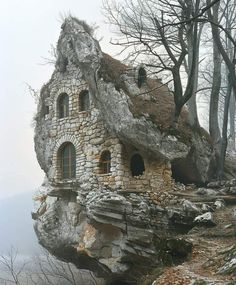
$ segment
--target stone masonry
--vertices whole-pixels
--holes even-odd
[[[154,160],[143,157],[144,161],[145,170],[142,175],[136,176],[132,176],[130,165],[130,161],[133,154],[140,153],[138,149],[129,145],[125,145],[115,136],[109,133],[102,119],[101,111],[95,107],[91,97],[90,98],[90,109],[85,111],[80,111],[80,92],[86,90],[90,90],[83,78],[82,73],[72,64],[67,66],[67,73],[55,72],[52,77],[46,88],[48,93],[46,97],[39,107],[40,109],[44,104],[48,111],[40,118],[42,126],[46,126],[45,134],[40,143],[42,148],[49,149],[45,153],[47,160],[51,162],[46,172],[49,181],[54,183],[63,182],[61,171],[59,152],[61,146],[65,143],[70,142],[75,146],[76,152],[76,177],[70,181],[78,183],[82,189],[98,189],[105,186],[112,189],[131,190],[150,190],[154,191],[163,187],[165,188],[171,184],[171,173],[170,164],[166,162]],[[58,97],[65,92],[69,97],[69,115],[63,118],[59,118],[58,109]],[[101,154],[104,150],[109,150],[111,154],[111,162],[110,173],[102,174],[100,172],[99,165]]]

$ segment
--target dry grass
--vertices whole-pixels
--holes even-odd
[[[123,82],[123,85],[121,79],[120,81],[120,76],[125,73],[129,68],[128,66],[113,58],[109,55],[105,53],[103,53],[103,57],[101,60],[101,66],[99,72],[99,76],[103,78],[105,82],[112,82],[117,90],[124,89],[125,87]]]
[[[176,135],[179,139],[185,143],[191,143],[192,134],[197,131],[200,135],[205,137],[208,141],[210,143],[209,135],[202,129],[192,129],[188,122],[188,112],[186,107],[183,107],[179,120],[178,129],[174,128],[173,125],[175,106],[173,93],[170,92],[167,86],[157,79],[148,78],[146,82],[139,90],[139,94],[130,94],[127,89],[124,82],[120,79],[122,74],[128,74],[134,76],[133,68],[130,67],[113,58],[107,54],[103,53],[103,57],[101,61],[101,67],[99,72],[99,76],[102,77],[105,82],[112,82],[118,91],[121,89],[129,96],[132,103],[130,109],[134,116],[138,118],[142,116],[156,124],[158,128],[164,133]]]

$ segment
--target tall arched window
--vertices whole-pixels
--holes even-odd
[[[107,151],[103,151],[100,158],[100,173],[102,174],[106,174],[111,172],[111,155],[110,151],[106,150]]]
[[[144,82],[146,82],[147,77],[146,70],[142,67],[140,67],[138,71],[138,87],[141,88],[141,86],[142,86]]]
[[[61,169],[61,173],[62,179],[68,179],[75,178],[76,176],[76,153],[74,145],[72,143],[68,142],[61,147],[59,155],[60,159]]]
[[[69,96],[65,93],[63,93],[59,96],[58,101],[58,114],[59,118],[64,118],[69,116]]]
[[[132,176],[137,176],[142,175],[145,170],[144,162],[142,156],[139,154],[138,153],[134,154],[131,158],[130,166],[131,170]]]
[[[89,92],[88,90],[84,90],[80,92],[79,97],[79,110],[81,111],[85,111],[90,109],[90,105]]]

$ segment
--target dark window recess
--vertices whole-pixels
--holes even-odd
[[[44,110],[46,116],[47,115],[49,114],[49,106],[45,106],[45,112]]]
[[[49,106],[46,106],[44,102],[42,105],[41,113],[43,117],[44,116],[45,116],[49,114]]]
[[[64,118],[69,116],[69,96],[65,93],[64,93],[60,95],[58,99],[58,110],[59,118]]]
[[[144,82],[145,84],[147,77],[145,69],[142,67],[140,67],[138,73],[138,86],[140,89]]]
[[[88,90],[84,90],[80,92],[79,99],[79,110],[82,111],[86,111],[90,109],[90,105],[89,92]]]
[[[138,154],[134,154],[131,158],[130,167],[132,175],[133,176],[137,176],[142,175],[145,170],[144,162],[142,156]]]
[[[111,155],[110,151],[109,151],[105,150],[107,151],[102,152],[100,159],[100,173],[103,174],[107,174],[111,172]]]
[[[61,163],[61,167],[62,179],[68,179],[75,178],[76,176],[76,153],[74,145],[71,143],[66,143],[62,148],[60,153]]]

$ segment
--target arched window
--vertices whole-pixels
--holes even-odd
[[[141,86],[142,86],[144,82],[146,82],[147,77],[146,72],[146,70],[142,67],[140,67],[138,71],[138,87],[141,88]]]
[[[142,175],[145,170],[144,162],[142,156],[139,154],[138,153],[134,154],[131,158],[130,167],[132,175],[133,176],[137,176]]]
[[[84,90],[80,92],[79,97],[79,110],[81,111],[85,111],[90,109],[90,105],[89,92],[88,90]]]
[[[110,151],[106,150],[107,151],[103,151],[100,158],[100,173],[102,174],[106,174],[111,172],[111,155]]]
[[[58,101],[58,114],[59,118],[64,118],[69,116],[69,96],[65,93],[63,93],[59,96]]]
[[[75,178],[76,176],[76,153],[75,148],[73,144],[68,142],[61,147],[59,155],[60,156],[61,172],[62,179],[68,179]]]

